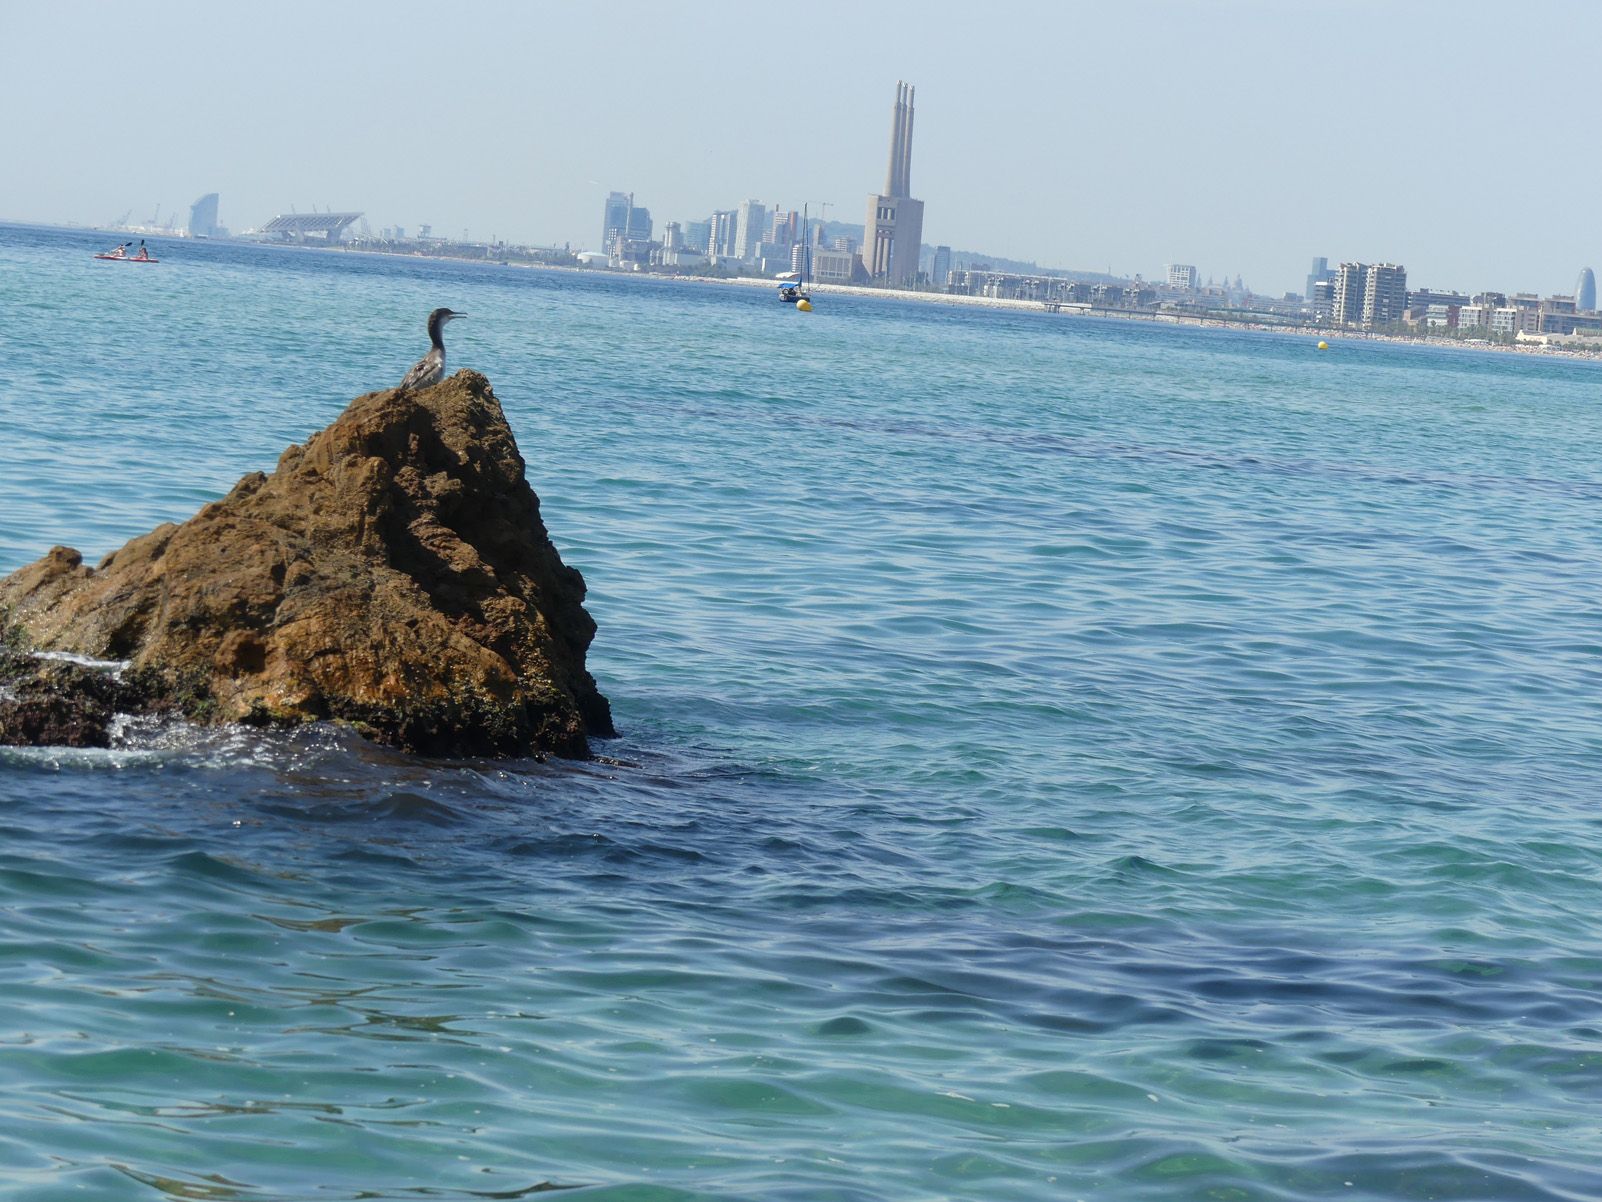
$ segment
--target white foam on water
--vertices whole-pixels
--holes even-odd
[[[131,660],[105,660],[63,651],[35,651],[30,653],[35,659],[66,663],[90,669],[119,673],[131,666]]]

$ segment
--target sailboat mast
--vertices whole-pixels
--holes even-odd
[[[801,283],[805,284],[810,278],[810,255],[811,247],[809,233],[809,202],[804,202],[802,235],[803,251],[801,258]]]

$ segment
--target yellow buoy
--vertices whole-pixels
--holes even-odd
[[[1317,349],[1322,350],[1329,350],[1329,344],[1325,341],[1319,341],[1317,344]]]
[[[802,298],[796,302],[796,310],[804,312],[811,312],[813,307],[808,299]]]

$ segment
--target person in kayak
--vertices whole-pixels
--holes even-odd
[[[145,240],[141,239],[137,253],[133,257],[136,259],[143,260],[149,258],[148,251],[145,244]]]

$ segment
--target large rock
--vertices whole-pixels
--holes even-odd
[[[76,551],[61,547],[0,581],[0,607],[10,608],[12,652],[0,652],[0,742],[29,742],[28,729],[58,732],[75,724],[42,667],[15,652],[18,646],[132,663],[125,676],[138,687],[94,698],[94,704],[177,709],[202,722],[280,723],[340,718],[384,742],[431,754],[588,754],[586,735],[612,735],[609,707],[584,665],[596,626],[583,607],[583,577],[563,564],[544,527],[515,440],[485,377],[466,371],[414,395],[387,391],[361,396],[328,428],[283,453],[273,474],[253,473],[182,525],[162,525],[87,568]]]

